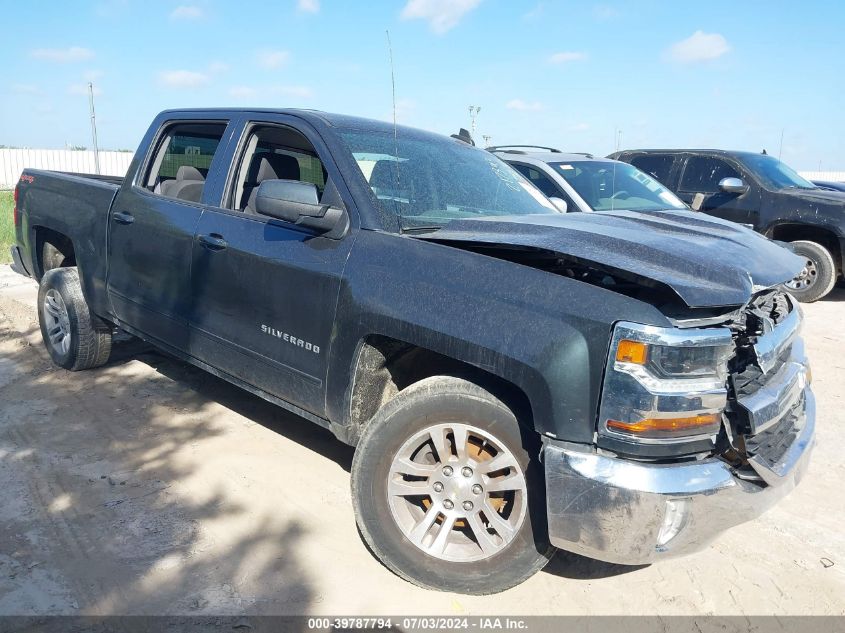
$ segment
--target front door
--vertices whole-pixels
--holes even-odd
[[[222,122],[178,122],[164,125],[141,175],[135,183],[127,182],[117,196],[110,215],[107,289],[115,315],[123,323],[180,350],[187,350],[187,319],[191,306],[190,283],[191,251],[194,233],[202,213],[201,203],[207,176],[228,123]]]
[[[323,238],[311,230],[258,214],[255,208],[255,192],[262,181],[270,179],[299,180],[315,184],[323,202],[344,206],[333,183],[339,176],[320,145],[320,154],[306,131],[279,124],[247,123],[219,208],[207,208],[200,220],[192,250],[191,293],[195,299],[190,322],[193,354],[198,358],[254,386],[319,416],[325,413],[325,380],[342,275],[354,234],[338,239]]]
[[[691,206],[694,210],[742,224],[757,225],[760,209],[760,192],[758,187],[742,172],[738,166],[722,158],[714,156],[691,156],[687,160],[682,172],[677,194],[684,202]],[[725,178],[740,178],[750,188],[745,194],[728,193],[721,190],[718,184]]]

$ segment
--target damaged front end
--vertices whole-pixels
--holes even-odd
[[[800,333],[803,317],[799,304],[791,296],[778,292],[769,292],[755,298],[730,326],[735,340],[735,355],[729,362],[728,401],[723,432],[717,440],[716,452],[734,468],[738,476],[775,484],[790,467],[790,451],[808,422],[807,407],[812,407],[810,390],[811,372]]]
[[[719,323],[686,323],[686,327],[662,328],[624,324],[617,326],[609,354],[596,439],[596,450],[547,439],[544,450],[550,539],[559,547],[605,561],[628,564],[648,563],[664,557],[697,551],[725,529],[757,517],[796,487],[807,468],[815,434],[815,404],[810,384],[810,372],[800,334],[802,314],[797,302],[782,292],[770,290],[756,294],[743,308],[724,315]]]

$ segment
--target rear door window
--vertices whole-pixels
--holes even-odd
[[[209,122],[207,123],[178,123],[168,127],[158,142],[143,183],[144,188],[161,196],[193,202],[200,202],[210,167],[226,128],[226,122]]]
[[[672,167],[675,159],[673,155],[664,155],[642,155],[632,158],[629,162],[640,170],[650,175],[660,182],[665,185],[669,184]]]
[[[719,191],[719,183],[722,179],[731,177],[736,178],[741,178],[739,172],[730,164],[721,158],[704,156],[692,156],[687,161],[681,180],[679,190],[688,193],[715,193]]]

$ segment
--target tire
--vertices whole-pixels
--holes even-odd
[[[73,371],[88,369],[106,364],[111,351],[112,336],[111,329],[91,313],[82,292],[77,269],[73,267],[48,270],[41,279],[38,295],[38,310],[40,327],[45,346],[53,362],[60,367]]]
[[[800,240],[790,243],[792,250],[807,261],[805,267],[799,276],[784,284],[785,290],[794,296],[800,303],[811,303],[824,297],[834,288],[837,278],[836,266],[832,255],[829,250],[816,242]]]
[[[430,589],[480,595],[499,592],[520,584],[545,566],[555,551],[548,541],[543,470],[538,458],[539,437],[520,428],[514,413],[493,395],[474,383],[449,376],[429,377],[405,389],[378,411],[360,438],[353,461],[351,482],[353,504],[360,532],[374,555],[393,572],[414,584]],[[471,440],[464,442],[463,461],[453,437],[463,429]],[[413,494],[404,496],[408,485],[418,486],[424,497]],[[429,440],[415,455],[411,453],[421,437]],[[426,473],[413,481],[406,481],[408,471]],[[442,438],[443,459],[433,439]],[[496,471],[484,464],[496,457]],[[488,492],[498,485],[509,492]],[[414,462],[396,460],[405,455]],[[441,532],[446,524],[452,526],[448,532]],[[487,469],[494,478],[481,474]],[[497,465],[507,463],[507,471]],[[452,474],[446,474],[451,463]]]

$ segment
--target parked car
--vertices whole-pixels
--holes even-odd
[[[826,191],[845,192],[845,182],[827,181],[815,180],[810,181],[818,188]]]
[[[806,470],[814,438],[815,408],[800,331],[801,310],[778,286],[802,268],[799,257],[747,229],[719,219],[671,211],[562,214],[520,175],[490,153],[451,138],[376,121],[303,110],[188,110],[164,112],[153,121],[123,180],[26,169],[16,190],[14,262],[39,281],[38,308],[43,341],[55,365],[74,371],[106,364],[115,330],[121,329],[332,431],[340,440],[356,447],[351,476],[352,500],[360,532],[375,555],[396,574],[426,588],[481,594],[513,587],[544,567],[556,547],[616,563],[647,563],[699,549],[728,527],[752,519],[792,490]],[[290,490],[290,495],[318,505],[311,490]]]
[[[811,302],[828,295],[843,272],[845,253],[845,194],[820,189],[773,156],[747,152],[712,150],[625,150],[610,157],[625,161],[650,174],[671,189],[695,210],[736,222],[753,226],[755,230],[773,239],[791,243],[793,250],[805,259],[805,266],[797,277],[785,284],[798,301]]]
[[[652,177],[626,163],[605,158],[597,158],[587,153],[565,153],[553,148],[525,146],[495,146],[488,149],[519,172],[562,209],[585,212],[616,210],[654,211],[671,209],[690,210],[677,196]]]

